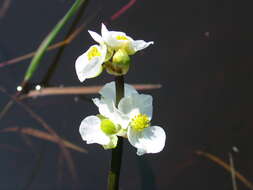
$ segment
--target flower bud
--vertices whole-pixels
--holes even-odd
[[[130,58],[127,53],[124,49],[120,49],[116,51],[116,52],[113,56],[111,61],[106,62],[105,66],[108,73],[114,75],[118,76],[123,75],[124,75],[128,72],[130,64]]]

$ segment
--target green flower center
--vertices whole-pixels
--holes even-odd
[[[105,134],[110,135],[116,134],[118,132],[118,128],[117,127],[113,122],[108,119],[101,119],[101,129]]]
[[[136,130],[139,131],[141,131],[146,128],[150,126],[150,121],[147,115],[143,114],[138,114],[140,115],[135,116],[130,123],[131,127]]]
[[[115,37],[117,38],[115,39],[120,40],[127,40],[129,39],[125,36],[120,35]]]
[[[92,48],[88,51],[87,56],[89,61],[93,58],[97,56],[101,56],[101,54],[97,47],[90,47]]]

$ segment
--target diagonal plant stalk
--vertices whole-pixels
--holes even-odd
[[[0,8],[0,19],[2,19],[4,17],[8,10],[10,6],[11,2],[11,0],[4,0]]]
[[[53,44],[48,47],[47,50],[48,51],[50,51],[69,44],[79,35],[86,26],[87,24],[87,22],[84,22],[83,24],[72,33],[69,35],[67,39]],[[9,65],[15,64],[33,57],[35,55],[36,51],[34,51],[29,53],[28,53],[18,57],[13,58],[9,60],[1,62],[0,64],[0,68]],[[96,15],[95,14],[91,16],[93,17],[92,18]],[[91,20],[92,20],[90,16],[89,22]]]
[[[17,97],[9,95],[4,89],[0,88],[0,91],[8,96],[16,103],[20,106],[35,120],[55,138],[64,156],[64,157],[68,164],[69,170],[73,178],[73,180],[77,181],[77,175],[75,171],[75,166],[74,162],[70,153],[64,145],[63,141],[62,140],[58,134],[50,127],[44,119],[37,114],[28,106],[22,102],[17,99]]]
[[[47,72],[43,78],[41,84],[44,86],[48,86],[50,82],[50,81],[54,74],[59,64],[59,61],[64,51],[66,46],[63,46],[59,48],[56,54],[52,63],[47,71]],[[86,3],[82,4],[82,5],[79,9],[76,16],[69,29],[67,33],[64,38],[64,40],[65,42],[74,31],[76,27],[81,19],[89,3],[89,0],[86,0]]]
[[[40,148],[39,149],[41,150],[37,150],[36,159],[36,161],[33,168],[32,169],[31,173],[29,174],[24,186],[22,189],[23,190],[27,190],[31,189],[31,187],[35,178],[36,178],[37,172],[42,168],[44,159],[45,159],[46,148],[46,144],[42,144]]]
[[[87,0],[76,0],[75,2],[69,10],[65,15],[56,25],[53,29],[46,37],[42,42],[41,44],[35,53],[35,54],[25,74],[24,79],[20,86],[21,86],[21,92],[17,92],[14,97],[17,97],[23,92],[27,91],[28,83],[28,82],[31,78],[36,70],[47,50],[49,46],[53,41],[64,26],[72,17],[78,10]],[[4,116],[13,104],[13,100],[10,100],[2,110],[1,109],[0,116],[0,120]]]
[[[72,17],[82,5],[87,0],[76,0],[75,2],[69,10],[65,15],[56,25],[53,29],[46,37],[42,42],[38,49],[29,66],[25,74],[24,79],[21,86],[24,88],[27,84],[28,82],[31,78],[41,62],[42,59],[48,47],[56,37],[60,31],[61,31],[64,26]]]
[[[119,188],[119,182],[121,165],[123,149],[123,137],[118,137],[118,141],[117,146],[116,148],[112,149],[111,166],[108,177],[108,190],[118,190]],[[124,96],[124,77],[122,76],[118,76],[115,78],[116,92],[116,106],[118,106],[119,102]]]
[[[219,165],[225,169],[226,171],[231,172],[231,166],[227,163],[218,157],[214,155],[207,152],[204,152],[199,150],[195,152],[197,155],[202,156],[207,158],[213,162]],[[238,171],[234,170],[234,174],[236,178],[242,182],[245,186],[252,190],[253,190],[253,186],[252,182],[251,182],[240,173]]]
[[[1,130],[0,129],[0,133],[17,132],[23,134],[32,136],[49,142],[58,143],[57,139],[51,134],[40,130],[27,127],[11,127],[9,128],[5,128]],[[87,153],[87,150],[74,144],[71,142],[64,139],[60,137],[61,139],[62,144],[67,148],[74,150],[81,153]]]
[[[111,21],[115,20],[121,16],[123,14],[134,5],[137,1],[138,0],[128,0],[130,1],[119,10],[113,14],[110,18]]]
[[[233,189],[234,190],[238,190],[237,185],[235,172],[234,161],[233,156],[231,152],[229,152],[229,162],[231,170],[232,185]]]

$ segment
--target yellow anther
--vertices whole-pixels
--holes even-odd
[[[87,54],[87,55],[89,62],[93,57],[100,56],[101,56],[101,54],[97,47],[95,46],[93,47],[91,47]]]
[[[132,128],[138,131],[141,131],[146,128],[150,126],[150,120],[147,115],[143,114],[138,114],[140,115],[135,116],[132,120],[130,124]]]
[[[125,36],[120,36],[120,35],[115,38],[118,40],[127,40],[129,39]]]

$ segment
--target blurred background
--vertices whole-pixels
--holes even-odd
[[[122,190],[179,190],[192,189],[196,190],[233,189],[230,169],[232,157],[235,169],[248,181],[236,178],[237,188],[241,190],[253,189],[250,183],[253,179],[252,128],[252,74],[252,26],[250,26],[252,14],[249,6],[237,6],[235,10],[230,1],[186,0],[169,1],[133,0],[90,0],[85,8],[76,28],[84,24],[83,30],[65,48],[52,75],[47,75],[59,49],[48,51],[30,82],[30,90],[36,85],[61,87],[68,86],[85,86],[102,85],[114,79],[105,72],[100,76],[81,84],[77,78],[74,67],[75,59],[94,43],[87,30],[100,31],[102,21],[109,29],[123,31],[135,39],[154,41],[154,45],[135,55],[130,71],[125,78],[127,83],[136,84],[161,84],[162,88],[141,92],[151,94],[154,99],[154,114],[152,123],[164,127],[167,135],[166,147],[160,154],[148,154],[138,158],[134,148],[125,140],[120,186]],[[0,149],[1,153],[0,172],[0,189],[6,190],[33,189],[39,190],[50,189],[80,189],[91,190],[106,189],[107,177],[110,161],[110,152],[95,144],[89,145],[82,141],[78,131],[80,122],[84,117],[96,113],[98,109],[88,100],[96,95],[50,96],[25,99],[12,105],[0,120]],[[23,78],[31,59],[27,59],[10,64],[4,62],[36,50],[41,42],[72,5],[74,1],[64,0],[24,1],[0,0],[0,88],[6,90],[7,94],[1,90],[0,99],[0,110],[11,100],[8,94],[14,95]],[[88,151],[84,153],[68,149],[74,165],[67,162],[61,148],[55,143],[16,131],[8,132],[2,130],[8,128],[31,128],[45,132],[46,131],[27,109],[39,115],[59,136]],[[76,17],[72,18],[53,42],[63,41]],[[225,92],[225,67],[227,71]]]

